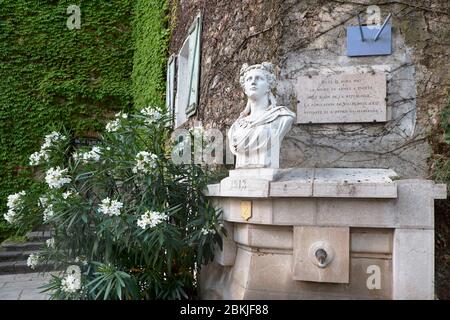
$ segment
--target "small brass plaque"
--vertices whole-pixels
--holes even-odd
[[[250,201],[241,201],[241,215],[243,219],[247,221],[248,220],[252,217],[252,202]]]

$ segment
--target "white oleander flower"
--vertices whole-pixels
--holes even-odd
[[[83,158],[84,161],[86,162],[91,160],[94,161],[100,161],[101,151],[100,147],[94,146],[90,152],[84,153]]]
[[[45,136],[44,142],[42,146],[40,151],[34,153],[30,156],[30,160],[29,164],[33,166],[41,164],[44,161],[48,161],[49,157],[49,152],[50,150],[54,145],[55,144],[60,142],[66,140],[66,137],[57,132],[53,132]]]
[[[80,152],[74,152],[72,156],[75,161],[77,161],[81,159],[82,157],[82,153]]]
[[[145,229],[148,227],[152,228],[164,221],[168,220],[168,216],[164,213],[159,212],[155,211],[148,211],[148,210],[138,219],[137,224],[140,228]]]
[[[161,113],[154,108],[149,106],[150,107],[148,107],[141,109],[140,113],[148,118],[144,120],[145,123],[150,125],[151,124],[155,123],[159,120],[161,119]]]
[[[97,146],[94,146],[90,152],[91,156],[92,159],[96,161],[98,161],[100,159],[101,153],[101,148]]]
[[[66,140],[66,137],[57,132],[53,132],[45,136],[44,143],[41,147],[41,150],[48,149],[52,147],[54,143],[57,143]]]
[[[39,263],[39,254],[35,253],[31,253],[33,254],[30,254],[27,260],[27,266],[31,268],[31,269],[35,269],[36,267]]]
[[[61,170],[59,166],[58,167],[47,170],[45,180],[49,186],[49,187],[53,189],[62,187],[63,185],[71,182],[71,178],[67,176],[66,175],[68,169],[62,169]]]
[[[99,212],[100,212],[106,215],[113,216],[119,216],[121,213],[121,208],[123,207],[123,203],[120,202],[116,200],[110,200],[108,196],[107,198],[103,199],[102,203],[99,207]]]
[[[15,223],[16,222],[16,218],[17,214],[15,211],[10,209],[3,216],[6,221],[11,224]]]
[[[135,158],[136,160],[136,164],[134,168],[132,169],[133,173],[143,172],[144,173],[148,173],[152,171],[150,170],[156,168],[157,164],[156,160],[159,158],[154,154],[144,151],[142,151],[137,154]]]
[[[63,199],[66,199],[64,200],[68,199],[72,194],[73,196],[73,192],[71,191],[66,191],[68,192],[64,192],[62,195]]]
[[[21,197],[26,195],[26,191],[22,191],[17,193],[9,195],[7,199],[7,205],[9,209],[14,210],[20,208],[22,201]]]
[[[41,159],[41,153],[38,151],[30,155],[29,160],[29,165],[34,166],[39,164]]]
[[[203,235],[214,234],[217,232],[213,229],[202,228],[201,231]]]
[[[74,266],[70,266],[67,268],[66,275],[62,280],[61,283],[61,290],[62,290],[68,293],[75,293],[81,289],[81,271],[79,267],[75,265]]]
[[[8,210],[3,216],[6,221],[11,224],[15,223],[17,218],[17,210],[21,210],[23,205],[23,201],[22,197],[26,195],[26,191],[22,191],[17,193],[9,195],[7,199],[7,204]]]
[[[52,236],[52,238],[46,240],[46,246],[49,248],[53,248],[51,249],[55,248],[55,240]]]
[[[44,161],[48,161],[49,157],[48,151],[44,150],[39,150],[41,151],[36,152],[31,155],[29,159],[30,159],[29,165],[34,166],[41,164]]]
[[[43,213],[43,221],[46,222],[51,218],[54,216],[53,205],[51,204],[49,204],[45,209]]]
[[[110,132],[115,132],[119,130],[120,126],[120,120],[118,119],[111,121],[107,123],[106,127],[106,131],[112,133]]]
[[[116,114],[115,115],[116,118],[121,118],[126,119],[128,118],[128,114],[126,113],[120,112]]]
[[[87,152],[82,152],[74,153],[73,156],[74,160],[77,161],[81,159],[84,162],[82,163],[86,163],[90,161],[99,161],[101,156],[101,148],[97,146],[94,146],[91,151]]]
[[[119,130],[120,126],[120,120],[122,119],[126,119],[128,118],[128,114],[120,112],[116,114],[115,115],[116,119],[111,121],[107,123],[106,127],[106,131],[109,132],[115,132]]]

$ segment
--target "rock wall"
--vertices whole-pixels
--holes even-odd
[[[450,84],[449,69],[449,4],[445,1],[324,1],[303,1],[285,0],[257,1],[238,0],[226,1],[185,1],[178,0],[173,20],[175,26],[170,46],[170,53],[177,53],[186,37],[189,26],[198,10],[202,12],[203,24],[199,108],[195,116],[191,117],[186,126],[191,126],[196,121],[201,121],[206,128],[214,127],[225,131],[243,110],[246,100],[239,84],[238,73],[242,64],[270,61],[278,65],[279,86],[277,92],[278,102],[295,111],[297,102],[294,84],[298,76],[333,73],[351,70],[382,69],[387,71],[388,77],[387,110],[391,120],[385,123],[343,124],[294,124],[283,143],[281,153],[281,167],[358,167],[391,168],[404,177],[429,177],[433,135],[438,124],[440,112],[447,103]],[[393,54],[388,56],[362,57],[346,57],[346,26],[357,24],[356,12],[362,12],[364,18],[367,6],[376,4],[380,7],[382,19],[392,12],[392,39]]]

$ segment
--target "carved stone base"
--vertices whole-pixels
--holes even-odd
[[[434,199],[446,197],[446,187],[427,180],[391,180],[393,172],[388,170],[352,169],[303,169],[297,172],[286,170],[271,181],[258,178],[245,178],[234,172],[219,185],[211,186],[210,193],[216,206],[223,209],[222,217],[229,236],[224,241],[224,251],[217,251],[215,262],[204,267],[200,275],[201,297],[205,299],[434,299]],[[242,201],[250,202],[251,216],[242,217]],[[318,249],[323,249],[326,256],[320,261],[316,261]],[[241,185],[233,185],[239,180],[244,181]]]

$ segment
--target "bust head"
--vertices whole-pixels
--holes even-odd
[[[240,82],[241,86],[244,90],[247,95],[248,90],[251,85],[251,81],[257,78],[259,84],[257,85],[258,89],[262,86],[266,89],[266,92],[268,92],[276,87],[276,78],[274,74],[274,67],[272,63],[268,62],[262,62],[264,63],[248,66],[250,65],[244,63],[240,71]],[[255,90],[251,90],[248,92],[252,92]]]
[[[258,100],[265,96],[269,97],[269,107],[276,106],[276,101],[272,91],[276,86],[276,78],[274,72],[274,67],[272,63],[268,62],[264,62],[262,63],[249,66],[248,64],[244,64],[241,69],[240,74],[240,83],[245,93],[249,99]],[[248,104],[243,113],[244,115],[248,115],[250,111]]]

